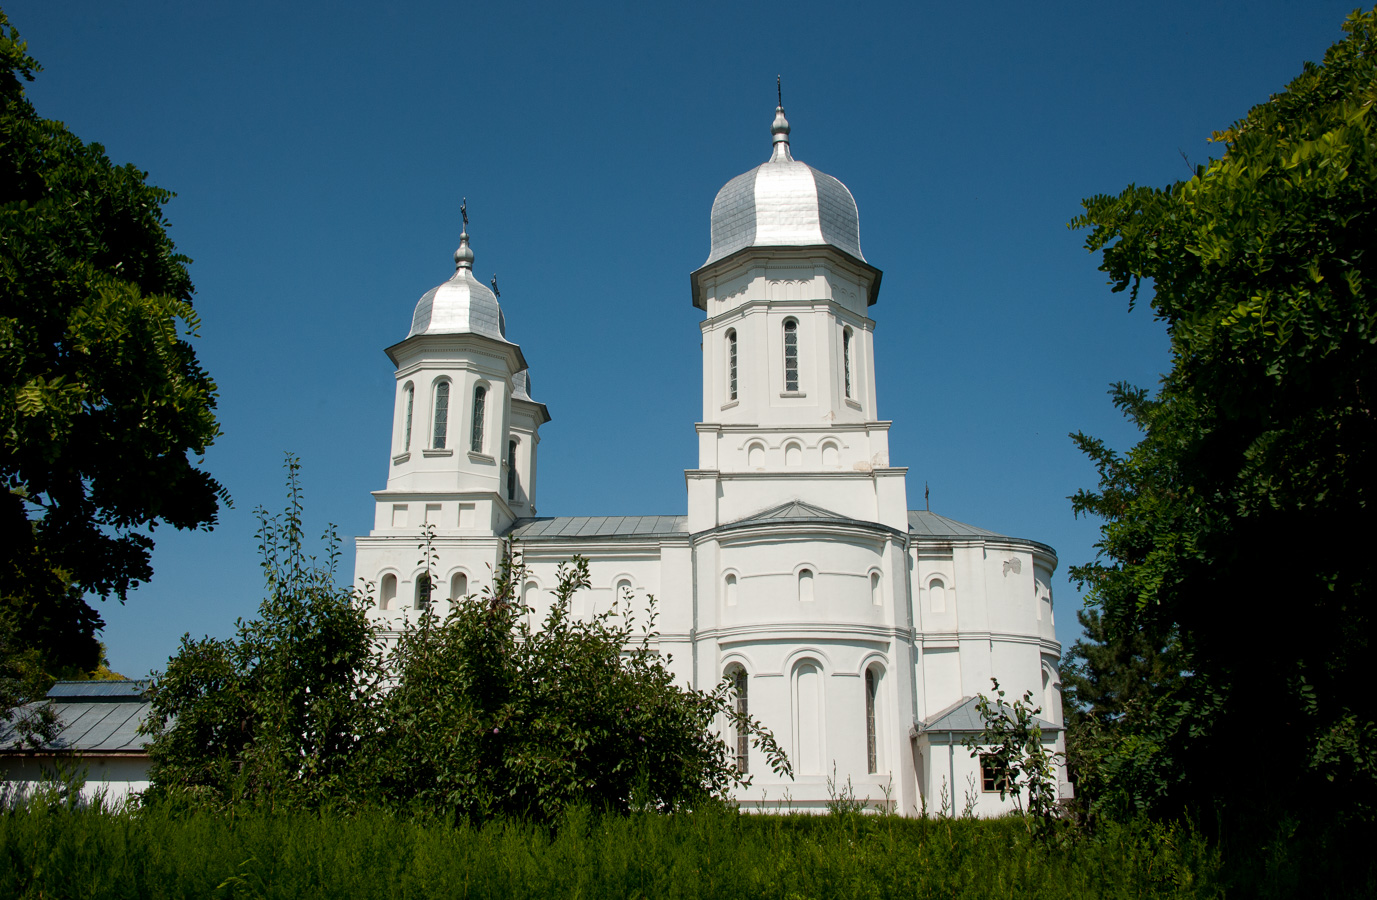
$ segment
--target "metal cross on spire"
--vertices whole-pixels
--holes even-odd
[[[461,199],[461,205],[460,209],[463,226],[463,230],[466,232],[469,223],[466,206],[466,197]]]
[[[491,284],[493,291],[495,297],[500,298],[500,291],[498,288],[497,277],[495,273],[494,273],[491,280]]]
[[[782,89],[781,76],[777,74],[777,88],[778,106],[782,107]]]

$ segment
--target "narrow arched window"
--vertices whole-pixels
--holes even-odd
[[[883,596],[881,575],[877,572],[872,572],[870,576],[870,588],[872,605],[880,607],[883,603]]]
[[[853,397],[852,374],[852,331],[851,327],[845,327],[843,333],[844,381],[845,397],[849,399]]]
[[[789,392],[797,392],[799,388],[798,341],[798,324],[794,319],[786,320],[783,326],[784,338],[784,360],[785,390]]]
[[[454,573],[451,579],[451,590],[450,595],[451,603],[456,603],[465,598],[468,593],[468,581],[467,576],[464,572]]]
[[[387,574],[382,577],[380,589],[380,596],[379,605],[380,609],[385,610],[389,609],[396,598],[398,585],[397,578],[394,574]]]
[[[615,602],[621,602],[625,601],[629,603],[633,593],[632,583],[629,580],[623,579],[618,581],[615,590]]]
[[[877,758],[876,709],[877,677],[874,668],[867,668],[865,675],[865,699],[868,773],[874,774],[878,771]]]
[[[486,389],[482,385],[475,387],[473,398],[473,406],[471,432],[471,452],[482,453],[485,438],[483,434],[486,396]]]
[[[814,573],[809,569],[806,568],[799,571],[798,576],[798,598],[800,602],[810,602],[814,600]]]
[[[447,438],[447,425],[450,389],[450,383],[442,380],[435,388],[434,401],[434,424],[432,445],[434,449],[445,449]]]
[[[946,596],[945,585],[941,579],[933,579],[929,585],[929,591],[930,607],[933,613],[941,613],[946,611]]]
[[[725,598],[727,606],[735,606],[738,601],[738,580],[736,574],[730,572],[725,579]]]
[[[734,401],[738,399],[738,370],[737,347],[737,334],[734,329],[728,331],[726,336],[727,344],[728,374],[728,401]]]
[[[748,692],[748,675],[742,666],[732,666],[728,673],[736,696],[735,709],[738,714],[735,725],[734,753],[736,766],[739,772],[744,774],[748,772],[749,764],[749,730],[747,723],[749,713]]]
[[[508,468],[507,475],[507,498],[509,502],[515,502],[517,489],[517,474],[516,463],[517,441],[513,440],[509,442],[507,464]]]
[[[786,466],[801,466],[803,463],[803,456],[802,447],[796,443],[788,443],[785,448],[785,460]]]
[[[405,387],[403,441],[402,453],[409,452],[413,419],[414,401],[414,385],[409,383]]]
[[[748,465],[754,468],[762,468],[765,464],[765,450],[764,446],[758,443],[752,443],[748,449]]]
[[[419,610],[429,610],[432,590],[431,577],[428,573],[423,573],[416,579],[415,596],[415,608]]]
[[[820,667],[814,660],[803,660],[796,665],[793,678],[794,699],[795,753],[793,759],[796,773],[804,775],[821,775],[823,771],[824,747],[823,716],[823,679]]]

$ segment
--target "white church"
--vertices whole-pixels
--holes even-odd
[[[420,297],[406,338],[385,351],[396,367],[396,397],[387,488],[375,492],[374,530],[357,540],[356,578],[376,585],[376,615],[393,628],[426,603],[425,570],[418,562],[418,535],[433,525],[439,561],[430,600],[442,615],[456,599],[481,591],[498,563],[504,538],[518,538],[530,571],[522,595],[543,618],[559,564],[577,553],[590,559],[593,586],[575,599],[574,615],[587,616],[619,604],[644,618],[649,596],[657,598],[659,650],[682,683],[706,690],[731,677],[750,713],[770,729],[790,757],[795,777],[780,779],[735,733],[724,735],[753,781],[736,798],[744,805],[820,810],[848,777],[856,796],[909,815],[949,811],[994,815],[1011,807],[961,742],[980,729],[974,698],[996,677],[1011,698],[1033,691],[1050,745],[1062,750],[1060,683],[1050,584],[1057,561],[1053,548],[910,508],[905,468],[891,463],[888,428],[876,405],[872,308],[878,301],[882,273],[862,256],[856,201],[843,183],[793,158],[782,105],[773,121],[770,160],[727,182],[712,204],[708,259],[692,274],[692,303],[702,311],[703,400],[698,467],[686,471],[687,515],[539,517],[536,508],[537,447],[550,412],[534,397],[526,358],[510,339],[496,294],[475,278],[468,234],[462,233],[453,277]]]

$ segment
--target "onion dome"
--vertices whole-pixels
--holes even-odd
[[[749,247],[806,246],[829,245],[864,263],[860,247],[858,210],[851,192],[837,179],[792,158],[789,141],[790,127],[781,104],[776,110],[772,126],[773,152],[769,161],[729,181],[718,193],[711,212],[711,249],[706,266]]]
[[[469,237],[466,230],[461,234],[460,245],[454,255],[456,268],[453,277],[423,295],[417,304],[409,337],[424,334],[444,334],[473,333],[505,341],[505,322],[495,294],[490,288],[477,280],[472,271],[474,255],[468,243]]]

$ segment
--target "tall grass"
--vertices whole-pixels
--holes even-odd
[[[575,811],[555,830],[506,822],[477,828],[407,822],[382,813],[352,816],[175,814],[160,808],[116,813],[37,806],[0,816],[0,897],[124,898],[429,898],[748,898],[1073,898],[1218,897],[1218,859],[1201,838],[1186,830],[1157,825],[1110,826],[1094,838],[1051,848],[1032,840],[1019,820],[906,820],[890,817],[750,816],[722,810],[675,816],[602,817]]]

